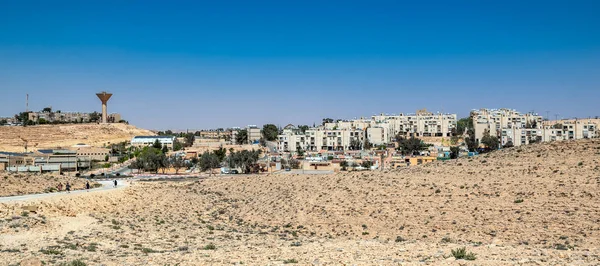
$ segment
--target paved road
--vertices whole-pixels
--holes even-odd
[[[69,192],[71,193],[63,192],[48,193],[38,194],[33,194],[17,196],[4,197],[0,197],[0,203],[33,200],[42,199],[60,195],[74,195],[84,193],[94,192],[99,191],[103,191],[115,189],[120,189],[128,186],[130,182],[122,180],[118,180],[118,184],[117,188],[114,188],[113,181],[96,181],[104,186],[92,189],[88,191],[84,190],[78,190]]]

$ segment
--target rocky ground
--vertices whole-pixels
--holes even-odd
[[[153,132],[130,125],[117,123],[111,124],[90,124],[75,124],[53,125],[46,125],[22,127],[16,126],[0,126],[0,151],[17,152],[24,152],[24,142],[21,138],[28,140],[28,151],[35,151],[38,149],[50,149],[59,147],[66,148],[79,143],[84,143],[93,146],[100,147],[112,143],[116,143],[124,141],[130,141],[134,136],[149,135],[155,135]]]
[[[66,183],[69,182],[72,186],[71,190],[76,190],[85,189],[86,180],[81,178],[72,177],[55,174],[16,173],[0,173],[0,197],[43,193],[52,192],[56,192],[58,184],[62,183],[63,187],[62,189],[64,192]],[[95,182],[89,182],[92,187],[99,185]]]
[[[82,262],[88,265],[223,265],[227,264],[272,265],[295,263],[302,265],[554,265],[597,265],[600,257],[600,140],[548,143],[508,149],[485,155],[391,171],[340,173],[329,175],[277,175],[218,177],[203,180],[172,182],[135,182],[130,187],[120,190],[57,197],[45,201],[0,204],[0,264],[14,264],[24,261],[51,264]],[[451,252],[465,247],[468,260],[455,258]],[[36,205],[37,212],[24,212],[24,207]]]

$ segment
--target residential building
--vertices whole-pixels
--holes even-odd
[[[79,112],[64,112],[58,111],[54,112],[50,111],[41,111],[39,112],[29,112],[28,119],[35,122],[39,122],[41,118],[42,119],[49,123],[57,122],[66,123],[84,123],[89,122],[91,117],[91,113]],[[117,123],[122,120],[121,115],[117,113],[113,113],[108,116],[108,122],[113,123]]]
[[[476,141],[480,142],[486,132],[489,132],[490,136],[495,136],[499,137],[501,145],[511,144],[517,146],[541,142],[564,140],[570,140],[590,138],[596,138],[600,136],[599,127],[600,119],[579,119],[552,121],[544,121],[541,115],[533,113],[523,114],[511,109],[480,109],[471,112],[475,134]]]
[[[490,136],[502,137],[512,140],[513,144],[521,143],[521,136],[529,134],[539,134],[536,129],[541,129],[543,120],[543,117],[535,113],[528,113],[524,114],[512,109],[500,108],[502,109],[485,109],[473,110],[471,113],[476,141],[480,142],[486,132],[489,132]],[[532,129],[530,130],[521,130],[523,129]],[[525,143],[529,143],[528,139]]]
[[[255,125],[249,125],[246,127],[248,139],[248,143],[253,144],[251,143],[256,143],[260,140],[262,136],[261,131],[262,130]]]

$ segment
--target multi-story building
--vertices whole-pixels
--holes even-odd
[[[255,125],[249,125],[246,127],[248,139],[248,143],[254,143],[258,142],[261,138],[262,137],[261,133],[261,129],[259,128]]]
[[[426,109],[422,109],[413,114],[384,115],[384,114],[377,115],[372,117],[372,120],[375,124],[388,129],[386,140],[387,142],[391,142],[398,134],[408,137],[451,137],[456,126],[457,114],[430,113]]]
[[[304,132],[300,132],[296,127],[285,127],[283,134],[279,135],[278,150],[286,152],[287,151],[291,152],[300,149],[308,151],[315,151],[326,150],[331,151],[335,150],[340,151],[347,150],[360,149],[365,141],[364,131],[361,129],[338,129],[316,128],[309,129]]]
[[[375,145],[381,145],[394,142],[397,134],[407,137],[447,137],[452,136],[457,120],[456,114],[436,114],[428,112],[424,109],[418,111],[414,114],[408,114],[390,115],[384,114],[373,116],[369,119],[362,118],[351,120],[340,120],[333,122],[327,123],[300,133],[298,129],[292,126],[285,127],[282,135],[279,135],[279,145],[278,147],[280,151],[294,151],[299,147],[304,150],[314,151],[315,150],[341,150],[356,149],[358,142],[362,148],[367,141]]]
[[[516,142],[521,143],[521,136],[523,135],[539,134],[535,129],[539,129],[542,127],[543,117],[534,113],[528,113],[524,114],[515,110],[502,108],[503,109],[484,109],[474,110],[471,112],[471,116],[475,133],[475,138],[479,143],[487,131],[492,136],[502,137],[508,142],[510,139],[516,146]],[[529,143],[528,139],[525,143]],[[530,130],[523,130],[525,129],[532,129]]]
[[[599,136],[598,127],[600,120],[594,119],[567,120],[555,121],[544,121],[542,117],[534,113],[523,114],[511,109],[496,109],[498,110],[479,109],[471,112],[476,140],[479,142],[487,131],[490,135],[499,137],[501,145],[511,144],[517,146],[540,142],[563,140],[569,140],[589,138],[596,138]]]

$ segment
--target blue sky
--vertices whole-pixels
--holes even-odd
[[[150,129],[198,129],[270,123],[281,125],[318,123],[323,117],[350,118],[381,113],[407,113],[423,108],[467,116],[470,109],[506,107],[565,117],[600,116],[600,1],[6,1],[0,0],[0,116],[10,116],[25,109],[25,92],[30,94],[30,109],[39,110],[47,106],[66,111],[100,111],[101,107],[94,93],[105,90],[115,93],[109,104],[109,112],[118,112],[133,124]]]

